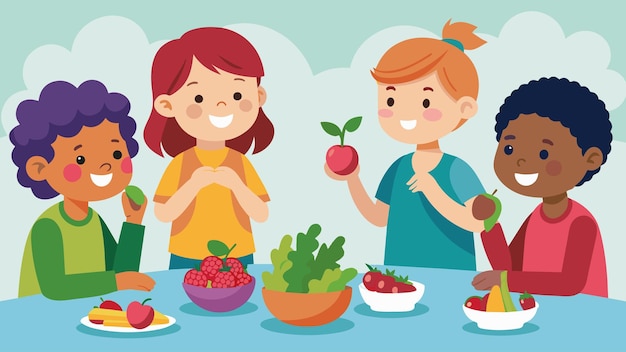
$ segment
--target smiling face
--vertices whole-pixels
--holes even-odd
[[[72,137],[64,137],[60,136],[51,144],[54,151],[54,158],[48,163],[42,156],[32,156],[27,163],[27,172],[32,179],[39,181],[46,180],[53,189],[67,198],[86,202],[107,199],[119,193],[129,184],[132,174],[132,164],[126,144],[119,131],[118,124],[110,122],[105,119],[100,125],[93,127],[83,127],[79,133]]]
[[[588,171],[597,169],[602,163],[602,153],[599,148],[593,147],[588,149],[584,154],[578,145],[575,137],[571,135],[570,130],[557,121],[534,114],[520,114],[518,118],[510,121],[508,125],[502,132],[494,162],[494,167],[496,174],[502,183],[510,189],[520,194],[533,197],[549,197],[562,194],[575,187]]]
[[[163,116],[176,119],[181,128],[189,135],[197,139],[205,141],[225,141],[233,139],[248,131],[256,120],[260,108],[265,101],[265,90],[257,84],[257,78],[235,75],[217,68],[217,73],[210,70],[204,66],[194,57],[188,78],[180,89],[171,95],[164,94],[157,97],[154,103],[155,110]]]
[[[378,112],[379,122],[384,131],[393,138],[401,142],[413,144],[424,144],[438,140],[457,128],[476,113],[477,107],[475,99],[468,97],[463,97],[458,100],[453,99],[444,89],[435,72],[419,79],[406,83],[390,85],[378,82]]]

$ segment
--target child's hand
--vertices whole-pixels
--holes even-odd
[[[239,176],[234,170],[225,166],[221,166],[214,169],[213,181],[218,184],[229,189],[233,189],[241,184],[242,184],[241,178]]]
[[[122,272],[115,274],[116,282],[118,290],[124,290],[129,289],[145,291],[151,291],[155,285],[155,281],[149,276],[145,274],[137,272],[131,271]]]
[[[484,220],[490,217],[495,212],[496,208],[494,201],[490,199],[483,195],[477,195],[472,204],[472,213],[474,217],[478,220]]]
[[[487,271],[480,273],[473,278],[472,284],[476,290],[489,290],[495,285],[501,285],[501,270],[493,270],[491,271]]]
[[[209,185],[214,183],[215,169],[209,166],[203,166],[198,168],[193,172],[191,177],[188,182],[191,182],[193,186],[196,190],[196,192],[205,187]]]
[[[141,224],[146,208],[147,204],[147,200],[144,194],[144,199],[143,204],[139,205],[129,199],[128,195],[124,192],[122,194],[122,204],[125,216],[126,216],[126,222],[137,224]]]
[[[327,163],[325,163],[324,166],[325,171],[327,175],[331,178],[335,180],[344,181],[357,177],[359,173],[360,169],[360,165],[357,165],[354,171],[353,170],[350,174],[344,175],[340,175],[336,173],[331,170]]]
[[[424,173],[419,175],[415,173],[411,178],[405,185],[408,185],[410,190],[414,193],[421,191],[421,192],[426,193],[434,188],[439,186],[437,182],[432,175],[428,173]]]

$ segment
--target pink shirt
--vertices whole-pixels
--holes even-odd
[[[573,295],[579,293],[608,297],[607,274],[603,245],[597,222],[587,209],[575,201],[568,199],[568,208],[559,218],[551,219],[544,214],[541,204],[531,213],[512,240],[508,245],[499,222],[491,231],[481,233],[482,242],[489,260],[494,270],[507,270],[509,290],[515,292],[525,292],[550,295]]]
[[[567,210],[557,219],[548,218],[543,212],[541,204],[531,213],[527,226],[524,247],[522,270],[528,272],[562,272],[569,236],[576,236],[575,232],[570,231],[573,221],[580,217],[590,218],[595,226],[595,239],[586,281],[581,293],[608,297],[606,265],[602,239],[596,220],[588,210],[578,203],[570,199]]]

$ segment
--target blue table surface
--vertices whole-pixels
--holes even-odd
[[[284,351],[325,350],[329,351],[452,350],[510,351],[515,350],[585,350],[590,351],[625,350],[626,302],[579,294],[571,297],[535,296],[540,306],[535,318],[521,329],[510,331],[486,331],[480,329],[463,314],[462,305],[466,298],[475,294],[484,294],[473,289],[469,283],[476,272],[470,271],[406,267],[387,267],[426,285],[425,294],[414,310],[406,313],[379,313],[371,311],[364,303],[358,291],[362,275],[358,275],[349,285],[353,287],[352,299],[348,309],[341,318],[327,325],[316,327],[298,327],[285,324],[274,318],[266,308],[261,293],[261,272],[271,270],[271,265],[252,265],[247,269],[257,280],[254,293],[246,304],[234,311],[225,313],[211,313],[198,308],[186,297],[181,284],[186,270],[175,270],[149,273],[157,282],[152,292],[121,291],[105,295],[103,299],[113,299],[124,307],[132,301],[152,297],[151,305],[160,312],[176,318],[177,323],[163,330],[130,334],[97,331],[84,326],[79,322],[100,299],[95,297],[65,301],[51,301],[40,295],[0,302],[0,351],[34,350],[41,351],[120,351],[143,350]],[[513,293],[514,300],[519,296]]]

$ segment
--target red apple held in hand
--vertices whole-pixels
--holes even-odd
[[[322,128],[331,136],[340,136],[340,144],[329,148],[326,154],[326,163],[330,169],[330,170],[339,175],[347,175],[353,172],[358,165],[358,154],[352,146],[344,144],[345,132],[354,132],[360,125],[362,118],[360,115],[347,121],[341,130],[335,123],[327,122],[321,122]]]
[[[129,324],[133,327],[137,329],[143,329],[150,325],[154,318],[154,309],[150,306],[144,304],[152,298],[148,298],[142,302],[134,301],[129,304],[127,308],[126,314]]]
[[[335,145],[328,149],[326,156],[326,162],[330,169],[337,174],[342,175],[347,175],[353,172],[356,168],[358,164],[358,155],[356,150],[352,146],[346,145],[343,146],[339,145]]]
[[[103,298],[100,298],[102,303],[98,306],[94,306],[94,308],[108,309],[122,311],[122,310],[121,306],[117,303],[111,300],[103,300]],[[103,324],[103,320],[94,320],[90,319],[91,322],[95,324]]]

